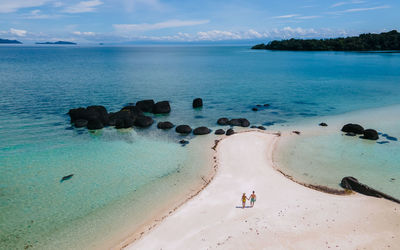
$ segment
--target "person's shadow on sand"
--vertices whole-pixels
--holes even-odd
[[[236,208],[244,208],[241,206],[236,206]],[[253,208],[250,206],[245,206],[245,208]]]

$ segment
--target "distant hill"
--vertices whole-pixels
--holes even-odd
[[[356,37],[352,37],[329,39],[293,39],[277,41],[277,40],[272,41],[267,44],[259,44],[252,47],[252,49],[280,50],[301,51],[372,51],[395,50],[400,50],[400,34],[395,30],[389,32],[377,34],[362,34]]]
[[[40,44],[53,45],[76,45],[77,43],[65,41],[59,41],[55,42],[36,42],[36,44]]]
[[[0,37],[0,44],[23,44],[19,41],[15,40],[1,39]]]

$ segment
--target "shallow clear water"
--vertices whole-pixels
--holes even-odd
[[[176,142],[182,138],[173,132],[158,131],[155,126],[145,130],[136,129],[118,132],[110,127],[94,134],[71,128],[66,114],[70,108],[97,104],[106,106],[109,111],[117,111],[124,105],[143,99],[170,100],[172,109],[171,115],[153,117],[156,121],[169,120],[176,124],[188,124],[194,127],[202,125],[213,127],[219,117],[246,117],[254,124],[274,125],[275,129],[283,125],[296,123],[308,118],[339,114],[350,111],[397,104],[400,91],[400,54],[378,54],[331,52],[281,52],[253,51],[246,47],[92,47],[0,46],[0,221],[1,227],[0,248],[30,247],[49,248],[55,244],[64,248],[99,248],[93,242],[105,240],[115,243],[122,232],[142,223],[146,215],[155,213],[161,204],[167,204],[180,194],[185,194],[206,172],[207,158],[193,146],[182,147]],[[191,109],[191,100],[202,96],[205,106],[199,110]],[[256,112],[250,111],[254,105],[267,103],[272,106]],[[375,165],[374,157],[362,163],[371,166],[367,171],[372,173]],[[61,176],[75,174],[70,180],[60,183]],[[211,143],[214,137],[209,135],[200,144]],[[328,182],[322,174],[312,181]],[[376,172],[380,177],[388,172],[389,167]]]

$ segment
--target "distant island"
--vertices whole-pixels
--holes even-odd
[[[54,45],[76,45],[77,43],[66,41],[58,41],[56,42],[36,42],[36,44]]]
[[[22,42],[16,40],[2,39],[0,37],[0,44],[22,44]]]
[[[362,34],[358,36],[352,37],[329,39],[293,39],[277,41],[277,40],[272,41],[267,44],[259,44],[252,47],[251,49],[255,49],[297,51],[373,51],[396,50],[400,50],[400,34],[395,30],[378,34]]]

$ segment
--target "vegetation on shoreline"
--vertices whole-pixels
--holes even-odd
[[[22,44],[20,41],[16,40],[2,39],[0,37],[0,44]]]
[[[277,40],[272,41],[267,44],[259,44],[252,47],[252,49],[280,50],[301,51],[372,51],[395,50],[400,50],[400,33],[395,30],[378,34],[362,34],[356,37],[352,37],[328,39],[293,39],[277,41]]]
[[[36,42],[36,44],[54,45],[76,45],[77,43],[66,41],[58,41],[56,42]]]

